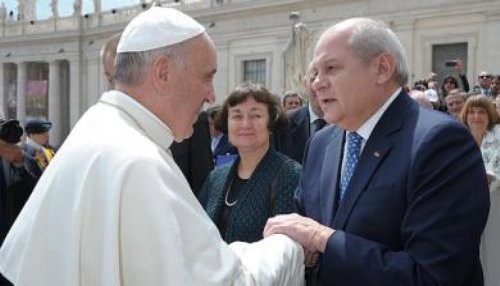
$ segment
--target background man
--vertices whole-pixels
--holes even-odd
[[[89,109],[78,122],[43,175],[29,201],[8,235],[0,251],[0,268],[3,274],[16,285],[301,285],[303,281],[303,252],[300,246],[285,236],[275,236],[253,244],[237,243],[229,246],[223,242],[216,227],[202,209],[168,149],[174,140],[179,142],[193,134],[193,126],[203,105],[214,101],[213,79],[217,65],[215,48],[204,27],[188,16],[174,9],[153,7],[134,18],[124,30],[117,49],[115,84],[116,89],[103,94],[98,103]]]
[[[35,160],[31,157],[25,155],[22,147],[17,144],[21,139],[23,132],[17,120],[8,120],[0,119],[0,243],[1,245],[9,229],[27,200],[36,183],[36,179],[34,175],[28,171],[28,167],[36,164]],[[0,285],[6,284],[0,277]]]
[[[478,79],[479,85],[474,87],[473,92],[476,93],[480,94],[485,96],[492,97],[492,88],[491,90],[492,78],[493,76],[489,72],[483,71],[478,75]]]
[[[103,69],[104,69],[104,74],[108,82],[108,90],[114,89],[114,81],[113,79],[115,72],[114,62],[116,57],[116,50],[122,33],[116,33],[110,38],[108,40],[102,48],[100,57],[101,57]]]
[[[285,233],[302,243],[305,248],[322,254],[317,266],[312,269],[308,278],[311,285],[483,285],[483,279],[479,256],[480,237],[486,222],[489,206],[488,186],[480,152],[468,130],[449,116],[420,106],[402,91],[402,86],[409,80],[403,47],[393,32],[384,23],[365,18],[356,18],[344,21],[330,28],[320,37],[314,52],[314,64],[319,72],[313,85],[327,121],[336,125],[319,131],[310,141],[304,162],[301,183],[296,195],[300,211],[306,218],[295,214],[280,216],[269,220],[264,233]]]
[[[457,121],[459,117],[465,103],[466,99],[465,94],[459,93],[461,92],[457,89],[453,89],[455,90],[451,90],[445,98],[445,102],[447,110],[447,113],[454,117]]]
[[[279,130],[275,135],[275,146],[277,150],[300,163],[302,162],[307,141],[315,132],[323,128],[326,123],[323,118],[323,113],[320,107],[316,94],[312,88],[312,84],[317,74],[312,62],[309,65],[303,80],[304,89],[309,101],[307,106],[301,107],[288,113],[288,124],[283,130]]]
[[[23,143],[24,150],[28,156],[33,157],[36,163],[29,166],[30,172],[39,178],[50,162],[53,158],[55,154],[54,148],[49,145],[49,132],[52,126],[51,122],[45,119],[30,119],[26,121],[25,129],[24,127],[27,136],[24,145]]]
[[[294,92],[288,92],[284,95],[283,100],[283,107],[287,110],[293,110],[298,108],[302,106],[302,99],[298,93]]]

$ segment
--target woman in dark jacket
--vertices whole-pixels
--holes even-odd
[[[198,197],[200,202],[219,229],[221,235],[226,242],[240,241],[253,242],[261,239],[264,227],[268,218],[278,214],[295,212],[293,196],[300,179],[300,165],[272,148],[270,142],[270,135],[274,129],[285,125],[286,117],[280,106],[279,99],[264,88],[258,85],[245,84],[232,91],[225,101],[216,123],[223,132],[227,134],[232,145],[237,148],[239,156],[233,163],[221,166],[211,172],[200,192]]]

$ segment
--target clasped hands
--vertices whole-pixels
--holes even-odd
[[[287,214],[285,215],[279,215],[269,219],[268,220],[264,229],[264,237],[274,234],[285,234],[303,246],[305,253],[305,265],[309,267],[316,264],[320,256],[325,250],[328,240],[334,232],[335,230],[321,224],[312,219],[295,214]]]

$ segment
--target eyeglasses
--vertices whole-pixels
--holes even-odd
[[[490,75],[482,75],[477,77],[480,79],[489,79],[493,77]]]

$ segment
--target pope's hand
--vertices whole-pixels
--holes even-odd
[[[329,238],[334,232],[334,230],[328,227],[322,225],[312,219],[295,214],[289,214],[285,215],[279,215],[268,220],[264,229],[264,238],[272,234],[283,234],[287,235],[299,243],[308,251],[312,253],[323,253]]]

